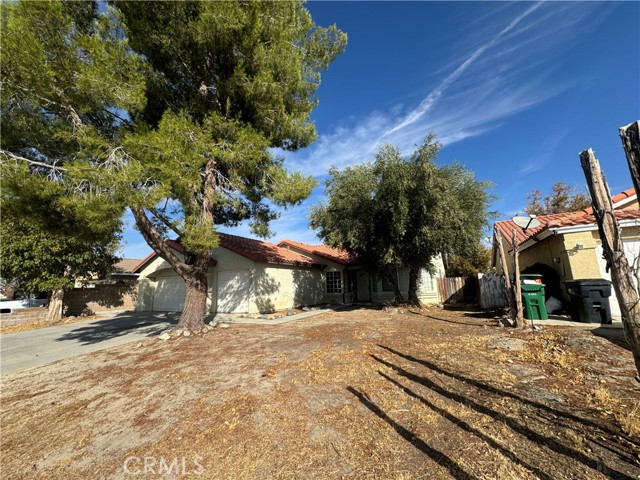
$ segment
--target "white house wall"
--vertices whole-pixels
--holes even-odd
[[[322,273],[319,268],[303,268],[291,266],[277,266],[257,262],[252,273],[252,289],[249,313],[257,313],[288,309],[293,307],[316,304],[322,301],[324,290],[324,285]]]
[[[254,261],[225,248],[220,247],[214,250],[213,257],[216,259],[217,265],[209,268],[208,277],[208,304],[209,312],[213,313],[217,311],[218,272],[241,271],[253,271],[256,264]],[[249,302],[250,307],[251,309],[251,302]]]
[[[314,262],[326,266],[321,273],[321,286],[322,298],[314,303],[327,303],[334,304],[343,303],[345,300],[344,292],[346,287],[346,267],[325,257],[320,256],[295,247],[293,246],[287,245],[283,247],[312,260]],[[342,293],[330,294],[326,293],[326,278],[325,271],[338,271],[342,272]]]

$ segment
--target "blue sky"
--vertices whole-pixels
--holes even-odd
[[[389,141],[408,155],[432,130],[444,146],[437,161],[442,166],[457,160],[475,172],[477,178],[495,183],[492,192],[500,198],[492,206],[501,219],[523,212],[527,193],[536,187],[546,194],[555,181],[562,180],[579,188],[585,184],[577,153],[589,147],[595,149],[613,194],[632,186],[617,128],[640,118],[640,2],[308,2],[307,7],[318,25],[335,24],[350,36],[346,51],[324,73],[318,94],[319,104],[312,114],[319,136],[313,145],[301,151],[285,154],[287,168],[315,176],[321,183],[302,205],[282,212],[280,219],[272,223],[273,242],[287,238],[309,243],[320,243],[308,226],[308,207],[322,201],[327,171],[332,164],[340,168],[371,160],[377,147]],[[125,216],[126,227],[121,255],[140,259],[152,251],[134,229],[131,216]],[[219,230],[250,237],[248,225]]]

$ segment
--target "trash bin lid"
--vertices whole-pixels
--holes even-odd
[[[578,279],[570,281],[566,281],[565,283],[570,284],[574,284],[577,286],[611,286],[611,281],[601,278],[596,279]]]

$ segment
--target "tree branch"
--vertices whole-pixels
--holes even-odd
[[[67,169],[66,168],[58,166],[54,163],[55,164],[50,164],[33,160],[27,158],[2,149],[0,149],[0,156],[6,157],[8,159],[27,162],[28,164],[53,170],[65,171],[66,173]]]
[[[173,222],[163,214],[155,208],[148,208],[149,211],[161,222],[170,229],[174,231],[179,236],[183,236],[183,232],[177,225],[175,222]]]
[[[191,273],[191,267],[180,260],[166,244],[163,238],[153,225],[142,208],[135,206],[129,206],[132,212],[139,230],[147,243],[155,252],[168,262],[171,266],[183,279]]]

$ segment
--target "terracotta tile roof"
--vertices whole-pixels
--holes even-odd
[[[323,244],[317,245],[312,245],[285,239],[278,243],[278,246],[284,246],[288,245],[306,252],[312,254],[322,257],[343,265],[352,265],[356,263],[356,259],[347,252],[343,250],[328,246]]]
[[[261,261],[274,264],[288,264],[309,267],[319,267],[323,266],[302,255],[268,242],[227,234],[223,233],[219,233],[220,241],[220,246],[246,257],[255,261]]]
[[[135,273],[135,267],[142,261],[139,259],[123,258],[118,262],[113,265],[115,272],[120,273]]]
[[[324,265],[315,262],[304,256],[291,251],[268,242],[237,236],[219,232],[220,246],[252,260],[275,264],[295,265],[305,267],[324,267]],[[166,240],[167,246],[183,254],[185,250],[179,239],[173,240]],[[154,251],[150,255],[138,262],[132,271],[143,268],[149,261],[157,255]],[[211,257],[211,264],[216,265],[216,259]]]
[[[592,208],[579,211],[547,215],[535,217],[540,221],[540,226],[534,229],[528,229],[526,233],[511,220],[500,221],[495,223],[502,236],[510,243],[513,229],[516,229],[516,238],[519,246],[529,239],[538,235],[548,229],[574,226],[595,224],[596,222]],[[620,220],[640,219],[640,210],[616,210],[614,215]],[[630,189],[612,197],[614,204],[635,195],[634,189]]]
[[[615,204],[633,196],[635,196],[635,189],[632,187],[616,195],[612,196],[612,202],[615,206]],[[587,207],[584,211],[592,215],[593,211],[592,207]]]
[[[156,254],[153,250],[151,253],[144,258],[139,261],[134,267],[132,267],[131,271],[135,273],[139,273],[139,272],[144,265],[154,257],[156,256]]]

